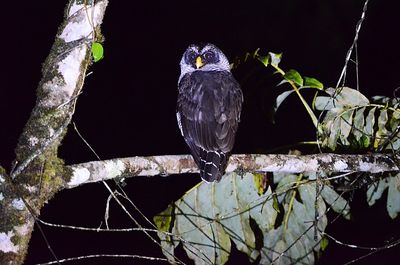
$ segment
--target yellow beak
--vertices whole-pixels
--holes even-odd
[[[204,64],[204,62],[203,62],[201,57],[199,55],[196,59],[196,63],[195,64],[197,69],[201,68]]]

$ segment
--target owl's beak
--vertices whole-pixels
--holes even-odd
[[[195,64],[197,69],[201,68],[204,64],[203,60],[202,60],[201,56],[198,56],[196,59],[196,60]]]

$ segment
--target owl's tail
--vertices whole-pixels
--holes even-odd
[[[200,157],[200,163],[199,167],[200,169],[200,176],[204,181],[208,182],[212,182],[216,181],[219,182],[223,174],[224,174],[227,163],[228,155],[223,152],[219,151],[211,151],[201,150]]]

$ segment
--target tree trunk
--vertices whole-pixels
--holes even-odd
[[[9,175],[0,166],[0,264],[22,264],[24,260],[35,221],[35,217],[39,215],[41,207],[70,179],[65,179],[65,168],[62,161],[57,155],[57,151],[73,115],[76,101],[83,86],[86,71],[91,62],[91,44],[99,39],[100,26],[108,3],[108,0],[93,1],[76,1],[72,0],[68,3],[65,13],[65,18],[60,28],[50,53],[43,66],[43,75],[37,90],[37,101],[29,119],[20,137],[16,152],[15,168]]]

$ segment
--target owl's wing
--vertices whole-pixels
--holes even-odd
[[[177,110],[178,119],[180,124],[181,132],[190,148],[197,163],[199,164],[201,150],[199,148],[209,151],[219,151],[224,153],[228,153],[232,150],[240,116],[241,109],[243,98],[239,85],[230,72],[205,72],[199,71],[183,77],[179,84],[179,90]]]

